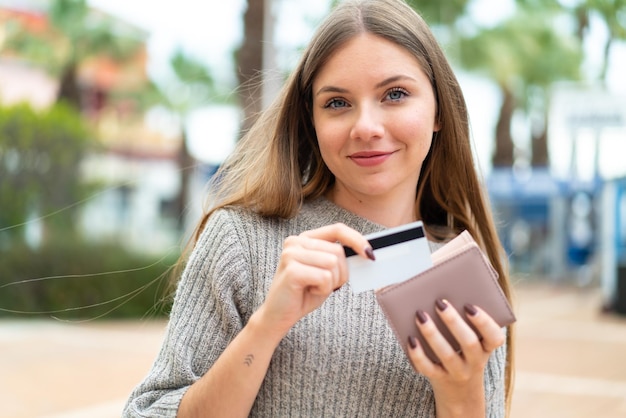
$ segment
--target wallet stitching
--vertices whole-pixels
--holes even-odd
[[[491,286],[495,287],[500,299],[505,301],[504,306],[514,321],[516,319],[511,307],[502,290],[497,282],[498,278],[498,274],[493,267],[487,260],[485,256],[477,245],[468,237],[464,237],[464,240],[473,244],[467,250],[463,250],[457,253],[445,260],[420,273],[413,277],[404,281],[390,286],[375,293],[380,307],[387,318],[391,317],[387,305],[386,295],[396,291],[400,291],[405,285],[409,285],[414,280],[419,280],[422,276],[431,272],[438,268],[441,268],[453,260],[470,251],[478,251],[480,256],[480,260],[487,269],[490,275]],[[396,336],[396,339],[407,356],[408,356],[408,347],[400,342],[401,334],[393,321],[387,321]]]
[[[386,294],[399,290],[406,285],[415,280],[417,280],[428,272],[431,272],[449,263],[464,254],[470,251],[479,251],[481,256],[480,258],[482,263],[487,267],[487,269],[491,274],[491,286],[495,286],[500,298],[506,301],[505,306],[508,312],[515,318],[514,314],[500,287],[498,286],[497,281],[498,276],[491,265],[487,263],[482,253],[478,247],[473,245],[466,251],[462,251],[458,253],[446,260],[437,264],[413,277],[400,283],[393,285],[389,288],[380,291],[378,295],[382,297]],[[383,309],[386,313],[388,311],[383,305]]]
[[[397,342],[400,343],[400,344],[402,349],[408,354],[406,346],[406,344],[401,344],[400,341],[401,336],[399,331],[395,325],[396,324],[391,321],[387,321],[388,323],[391,327],[396,337]],[[386,306],[384,305],[380,305],[383,311],[387,318],[388,318],[389,313]]]

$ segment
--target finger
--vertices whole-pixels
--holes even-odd
[[[439,359],[444,369],[449,370],[462,367],[463,363],[463,360],[441,333],[432,319],[427,313],[419,309],[416,313],[416,323],[427,343]]]
[[[465,305],[464,309],[466,315],[469,320],[476,328],[479,333],[482,337],[482,346],[485,352],[491,353],[491,352],[505,343],[506,337],[504,332],[491,316],[479,307],[472,305]]]
[[[314,295],[328,297],[336,288],[336,281],[334,278],[335,274],[331,271],[327,269],[322,269],[310,266],[304,266],[303,269],[308,270],[307,273],[303,278],[308,292]]]
[[[431,378],[435,377],[437,374],[441,374],[443,371],[440,365],[434,363],[429,359],[420,343],[419,343],[418,339],[413,336],[409,336],[407,343],[407,351],[409,359],[415,371]]]
[[[338,242],[353,249],[357,253],[366,258],[373,259],[373,251],[369,242],[361,233],[341,223],[337,223],[335,224],[329,225],[313,230],[307,231],[301,234],[312,238],[316,238],[332,242]]]
[[[283,248],[282,257],[285,261],[296,261],[303,264],[331,270],[338,270],[338,267],[343,257],[338,245],[319,240],[312,240],[300,237],[291,237],[287,239]]]
[[[313,266],[330,270],[333,272],[333,278],[334,288],[337,289],[347,282],[348,276],[344,253],[342,248],[339,244],[304,236],[289,237],[282,252],[287,252],[292,253],[290,257],[299,262]]]
[[[342,246],[336,241],[331,242],[323,239],[312,237],[308,235],[302,235],[298,237],[298,245],[309,250],[320,251],[334,254],[338,257],[345,258],[345,254]]]
[[[290,253],[287,261],[279,267],[280,271],[278,272],[282,277],[289,278],[288,283],[300,289],[307,289],[312,293],[318,295],[329,295],[337,286],[339,273],[337,268],[320,267],[320,264],[324,264],[323,260],[319,263],[307,261],[308,262],[302,262],[298,260],[298,256],[292,257]],[[319,253],[322,259],[324,257],[324,253]]]
[[[334,254],[336,258],[331,260],[332,262],[332,267],[337,269],[339,273],[336,277],[335,290],[337,290],[347,282],[349,277],[346,258],[343,246],[336,242],[331,242],[320,239],[307,237],[302,237],[305,241],[304,246],[312,250],[323,251],[329,254]]]
[[[445,299],[439,299],[435,302],[437,313],[452,335],[460,345],[461,351],[468,360],[476,357],[482,357],[484,353],[484,349],[479,337],[476,333],[465,321],[459,312]]]

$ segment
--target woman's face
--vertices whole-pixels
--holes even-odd
[[[350,40],[333,54],[320,70],[313,83],[313,120],[322,157],[337,181],[332,192],[335,198],[362,201],[376,199],[411,199],[415,201],[416,186],[422,164],[430,149],[433,132],[439,129],[435,120],[436,104],[431,84],[416,59],[405,49],[383,38],[370,34],[362,34]]]

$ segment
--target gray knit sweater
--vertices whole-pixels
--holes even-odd
[[[340,208],[323,197],[305,205],[294,219],[266,219],[248,211],[233,209],[219,210],[211,216],[189,260],[178,287],[164,342],[151,371],[132,393],[124,411],[124,417],[174,417],[184,392],[207,371],[264,300],[278,263],[284,238],[339,221],[365,234],[381,230],[380,226]],[[254,417],[435,417],[435,407],[432,387],[425,377],[414,372],[379,307],[372,292],[353,294],[348,284],[330,296],[321,307],[298,322],[277,347],[250,415]],[[484,375],[488,417],[504,417],[504,384],[505,348],[501,346],[491,357]]]

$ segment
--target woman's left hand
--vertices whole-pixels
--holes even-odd
[[[485,417],[484,380],[484,370],[492,352],[505,343],[505,334],[499,325],[484,311],[477,306],[467,305],[462,314],[446,301],[440,299],[437,303],[437,313],[460,345],[460,353],[456,352],[440,332],[432,319],[423,311],[416,312],[416,323],[428,344],[440,360],[440,365],[429,360],[417,339],[411,338],[409,342],[409,356],[414,368],[430,379],[434,391],[438,417],[457,416],[469,417],[474,416]],[[482,340],[460,316],[465,315],[481,335]]]

